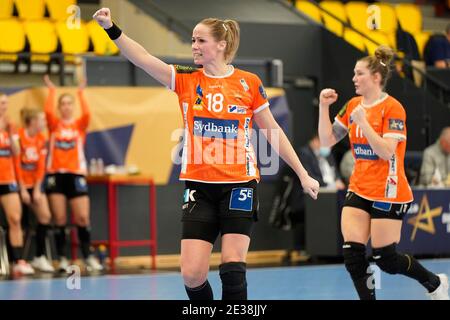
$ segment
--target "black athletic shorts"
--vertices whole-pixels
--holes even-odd
[[[14,183],[10,183],[12,184],[0,184],[0,196],[2,196],[11,193],[18,193],[19,191],[19,189],[18,184]]]
[[[343,206],[353,207],[358,208],[365,211],[370,214],[371,219],[387,219],[402,220],[409,208],[412,203],[394,203],[377,201],[373,201],[365,199],[357,195],[356,193],[350,191],[347,192]]]
[[[88,194],[88,186],[85,176],[68,173],[58,173],[56,174],[50,174],[46,176],[45,183],[45,190],[47,194],[57,193],[65,195],[69,200],[76,197],[84,196]]]
[[[27,188],[27,191],[30,197],[30,199],[34,200],[33,199],[33,195],[34,187],[30,188]],[[45,188],[44,184],[41,184],[40,189],[41,192],[43,193],[47,192],[45,190]]]
[[[219,184],[205,183],[190,181],[185,181],[184,199],[182,210],[182,219],[183,226],[182,239],[198,239],[207,241],[213,244],[219,234],[235,233],[250,236],[253,224],[257,219],[259,205],[257,191],[257,181],[253,180],[245,183],[227,183]]]

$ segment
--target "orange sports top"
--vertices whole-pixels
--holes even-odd
[[[39,133],[33,137],[29,136],[25,128],[20,128],[18,134],[19,134],[20,154],[19,159],[20,159],[18,167],[16,169],[17,177],[18,182],[28,188],[35,186],[38,183],[42,182],[45,174],[45,163],[47,151],[46,150],[46,141],[45,136],[41,133]]]
[[[260,79],[254,74],[234,68],[227,75],[221,76],[214,76],[206,74],[202,68],[195,68],[172,65],[172,74],[171,89],[177,93],[184,122],[184,130],[180,180],[188,180],[212,183],[246,182],[255,179],[259,181],[259,172],[257,166],[257,159],[251,143],[252,133],[252,116],[269,106],[266,93]]]
[[[355,164],[353,172],[350,179],[349,190],[364,198],[374,201],[381,201],[395,203],[407,203],[413,201],[413,196],[405,174],[404,165],[404,161],[406,146],[407,131],[406,126],[406,114],[402,105],[393,97],[386,95],[387,96],[377,102],[371,107],[366,109],[366,118],[373,129],[382,137],[394,138],[399,140],[397,147],[392,157],[388,160],[384,160],[378,157],[371,147],[368,141],[364,136],[361,129],[353,122],[350,116],[353,110],[361,103],[362,97],[354,97],[341,109],[335,119],[340,124],[348,131],[352,152],[355,159]]]
[[[82,114],[79,118],[70,122],[65,122],[56,116],[54,104],[56,90],[51,88],[45,105],[45,111],[49,132],[49,154],[47,162],[47,173],[67,173],[87,175],[87,165],[84,150],[85,139],[90,117],[90,112],[82,91],[78,91],[78,95],[80,100]]]

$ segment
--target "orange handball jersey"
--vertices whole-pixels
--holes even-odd
[[[406,138],[407,134],[406,125],[406,114],[402,105],[395,99],[388,95],[369,108],[366,108],[366,117],[373,130],[384,138],[393,138],[399,140],[397,147],[392,157],[388,160],[383,160],[374,152],[359,126],[353,123],[350,115],[355,108],[361,103],[362,97],[356,97],[351,99],[341,110],[336,117],[335,120],[348,130],[353,155],[356,161],[353,172],[350,179],[349,190],[364,198],[374,201],[381,201],[395,203],[407,203],[413,201],[413,196],[404,171],[404,161],[406,146]]]
[[[11,147],[12,142],[11,140],[10,133],[6,130],[0,130],[0,185],[16,183],[15,166],[14,160]]]
[[[215,76],[207,75],[203,69],[173,65],[172,70],[171,89],[177,93],[184,122],[183,151],[182,155],[180,180],[188,180],[212,183],[246,182],[255,179],[259,181],[259,172],[257,166],[257,159],[251,143],[253,115],[269,106],[266,93],[260,79],[254,74],[233,68],[230,73],[224,76]]]
[[[69,123],[63,121],[56,116],[54,111],[55,89],[50,89],[48,97],[45,106],[45,112],[48,125],[50,138],[49,141],[49,156],[47,162],[47,173],[67,173],[87,175],[87,166],[84,151],[84,147],[86,132],[89,122],[90,115],[88,106],[84,98],[82,91],[78,92],[82,112],[81,117]]]
[[[46,140],[43,134],[39,133],[33,137],[29,136],[25,128],[20,128],[18,134],[19,134],[20,154],[20,159],[18,167],[16,168],[17,178],[18,182],[27,188],[31,188],[43,180],[45,173],[45,163],[47,151],[46,150]]]

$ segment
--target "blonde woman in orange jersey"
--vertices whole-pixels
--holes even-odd
[[[103,269],[91,253],[90,248],[91,244],[89,227],[90,221],[88,190],[86,179],[87,169],[84,147],[87,129],[90,117],[89,108],[83,94],[86,82],[81,83],[78,90],[78,96],[81,107],[81,115],[78,119],[74,118],[74,97],[66,93],[59,96],[58,101],[58,110],[61,117],[56,116],[54,103],[56,96],[56,88],[46,74],[44,81],[50,91],[45,104],[45,112],[49,133],[49,155],[47,161],[46,191],[56,227],[55,237],[57,252],[60,258],[59,270],[67,272],[68,262],[66,255],[66,233],[67,215],[66,208],[68,202],[77,227],[79,242],[83,257],[88,268],[98,271]]]
[[[23,232],[21,222],[22,211],[15,171],[15,158],[19,153],[19,148],[17,142],[17,134],[14,129],[13,125],[8,118],[6,114],[8,106],[8,99],[7,95],[0,92],[0,204],[5,212],[9,230],[9,240],[12,250],[11,250],[13,265],[13,274],[20,275],[27,275],[34,274],[34,270],[23,258]]]
[[[17,180],[20,186],[20,193],[22,202],[33,211],[36,216],[38,223],[36,229],[36,252],[35,257],[32,263],[33,267],[43,272],[53,272],[54,268],[45,256],[45,242],[51,221],[51,215],[46,195],[42,191],[45,172],[45,162],[47,153],[46,146],[46,138],[42,132],[45,126],[44,113],[34,108],[28,108],[26,107],[21,110],[21,115],[23,126],[18,132],[20,149],[20,153],[16,168]]]
[[[292,167],[299,177],[304,188],[313,198],[317,197],[319,183],[310,177],[302,165],[288,140],[272,116],[264,89],[260,80],[256,75],[235,68],[230,64],[238,48],[239,42],[239,26],[234,20],[204,19],[194,27],[192,38],[192,52],[195,65],[202,65],[202,69],[169,65],[151,55],[137,43],[128,37],[112,22],[109,9],[103,8],[94,13],[94,17],[120,49],[122,54],[161,83],[177,93],[184,122],[184,143],[180,179],[185,181],[184,199],[182,221],[183,227],[181,245],[181,271],[188,296],[193,300],[213,300],[213,294],[207,279],[210,255],[216,238],[220,233],[222,242],[220,273],[222,284],[222,300],[247,300],[246,258],[250,241],[251,228],[256,218],[258,204],[257,189],[259,174],[256,165],[256,157],[250,142],[253,119],[261,129],[276,130],[279,134],[279,140],[267,134],[268,142],[280,144],[279,154]],[[223,154],[232,156],[222,158]]]
[[[396,244],[400,242],[402,220],[414,198],[405,175],[404,166],[407,133],[406,128],[406,114],[402,104],[383,91],[390,74],[393,51],[388,47],[380,46],[373,55],[361,59],[355,64],[353,80],[357,95],[345,104],[331,125],[329,114],[329,106],[337,100],[337,93],[332,89],[323,89],[320,94],[319,133],[322,146],[332,146],[349,134],[353,155],[356,161],[345,200],[341,218],[341,227],[344,240],[343,251],[345,266],[353,281],[360,299],[367,300],[375,300],[375,291],[372,282],[368,280],[371,275],[368,270],[369,263],[366,257],[366,245],[370,237],[375,263],[384,271],[391,274],[403,274],[420,282],[427,290],[431,298],[437,300],[448,300],[448,280],[445,274],[437,275],[427,270],[411,256],[397,251]]]

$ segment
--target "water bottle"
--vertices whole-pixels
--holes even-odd
[[[97,161],[97,174],[100,175],[104,175],[104,163],[102,158],[98,158]]]
[[[92,158],[90,160],[89,171],[90,175],[94,175],[93,176],[98,174],[97,167],[98,169],[97,160],[98,159]]]

